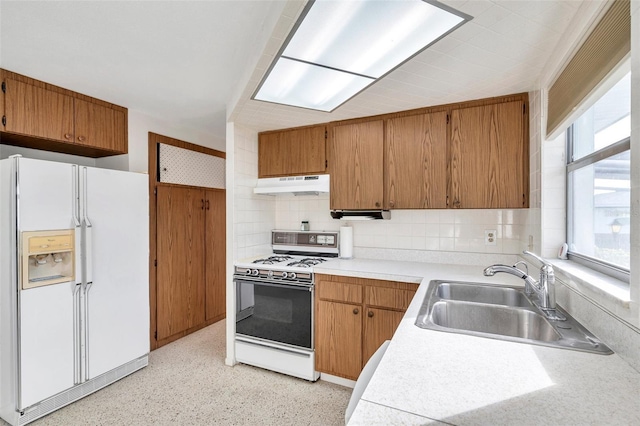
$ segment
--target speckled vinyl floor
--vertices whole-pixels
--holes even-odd
[[[221,321],[151,353],[149,366],[89,396],[32,423],[35,426],[72,425],[303,425],[343,425],[345,411],[352,389],[321,381],[315,383],[240,364],[232,368],[225,365],[225,321]],[[0,426],[8,425],[0,419]]]

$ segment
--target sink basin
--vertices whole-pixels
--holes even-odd
[[[437,285],[436,294],[440,299],[463,301],[510,306],[530,307],[532,304],[522,291],[509,287],[496,286],[445,282],[443,282]]]
[[[558,348],[569,349],[602,354],[612,354],[612,351],[565,311],[558,307],[557,311],[567,317],[565,321],[547,319],[527,297],[521,288],[469,282],[455,282],[435,280],[430,282],[416,322],[417,327],[434,330]]]
[[[459,329],[474,332],[485,333],[551,342],[559,340],[561,336],[542,315],[529,310],[513,309],[497,306],[481,304],[472,304],[448,301],[439,301],[434,304],[431,318],[434,324],[451,329]]]

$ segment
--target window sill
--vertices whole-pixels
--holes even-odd
[[[564,284],[602,305],[613,310],[621,309],[630,310],[630,284],[596,271],[578,263],[569,260],[549,259],[545,259],[553,265],[557,277]]]

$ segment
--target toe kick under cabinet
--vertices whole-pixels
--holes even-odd
[[[352,277],[316,274],[315,331],[316,371],[350,379],[356,380],[365,364],[381,344],[392,337],[418,288],[419,283],[412,283],[367,279]]]

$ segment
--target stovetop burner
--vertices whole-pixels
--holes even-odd
[[[252,263],[257,264],[262,264],[271,265],[294,259],[290,256],[281,255],[277,255],[275,256],[271,256],[267,258],[254,260]]]
[[[308,268],[326,261],[326,259],[320,258],[303,258],[305,259],[298,260],[287,264],[287,266],[291,266],[298,267]]]

